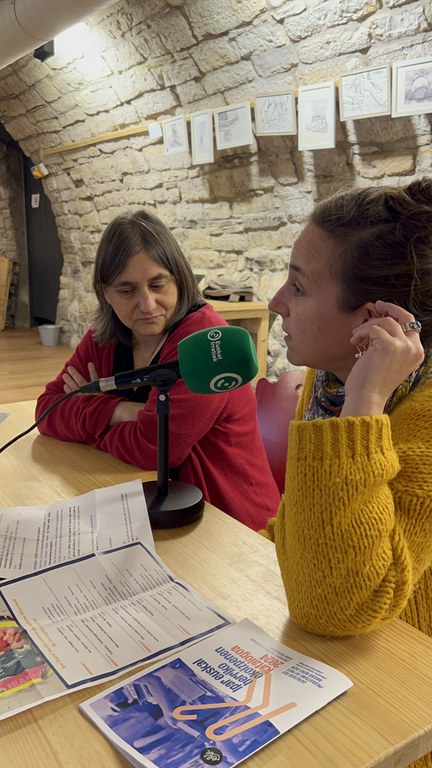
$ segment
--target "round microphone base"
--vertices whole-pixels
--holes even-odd
[[[143,483],[143,487],[147,505],[151,528],[171,528],[185,526],[197,521],[202,517],[205,503],[201,491],[192,485],[178,481],[169,481],[168,487],[169,493],[164,497],[159,497],[157,480]]]

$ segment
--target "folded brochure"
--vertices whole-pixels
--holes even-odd
[[[344,674],[321,662],[303,655],[275,641],[248,619],[220,630],[191,646],[181,649],[168,659],[115,685],[81,704],[80,708],[127,759],[138,768],[202,768],[206,765],[234,766],[351,687],[352,683]]]
[[[0,720],[28,708],[71,691],[108,680],[130,669],[159,658],[228,624],[229,620],[171,573],[152,548],[140,542],[88,555],[3,582],[0,586]]]

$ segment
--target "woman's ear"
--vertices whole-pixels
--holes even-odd
[[[110,305],[111,305],[111,302],[108,295],[108,289],[104,287],[102,290],[105,301]]]
[[[367,302],[364,306],[366,309],[368,313],[368,318],[366,319],[369,319],[373,317],[378,317],[380,316],[376,309],[375,304],[374,302]]]
[[[357,316],[360,320],[360,324],[367,321],[373,317],[377,317],[379,316],[376,310],[374,302],[368,302],[358,308],[357,312]]]

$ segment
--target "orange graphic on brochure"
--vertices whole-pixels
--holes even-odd
[[[224,733],[220,734],[215,733],[216,730],[235,721],[247,718],[251,715],[258,712],[262,708],[267,708],[270,701],[271,673],[263,674],[264,686],[261,702],[255,706],[249,709],[221,719],[215,723],[207,727],[205,733],[208,738],[217,741],[221,741],[230,738],[280,714],[296,707],[297,702],[290,702],[275,709],[265,714],[261,714],[249,721],[226,730]],[[172,713],[177,720],[193,720],[197,719],[197,714],[190,714],[196,712],[208,709],[225,708],[232,708],[247,705],[251,701],[256,686],[257,680],[255,679],[247,686],[244,699],[237,702],[223,702],[210,704],[188,705],[175,708]]]

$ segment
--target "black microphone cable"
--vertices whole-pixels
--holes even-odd
[[[73,395],[81,394],[96,393],[102,391],[96,387],[101,382],[110,381],[110,390],[116,389],[115,376],[104,379],[100,379],[90,382],[74,391],[65,394],[57,401],[47,408],[35,422],[27,429],[10,440],[0,448],[1,453],[21,438],[29,433],[38,426],[45,417],[58,405]],[[147,371],[151,374],[154,374],[154,379],[150,382],[151,386],[159,384],[163,384],[167,386],[173,384],[177,379],[176,367],[178,366],[178,361],[174,360],[161,365],[157,364],[144,369],[136,369],[119,374],[128,376],[133,374],[142,376],[142,371]],[[141,381],[137,386],[145,385],[146,381]],[[132,382],[128,382],[128,387],[134,384],[133,380]]]
[[[77,394],[78,390],[64,394],[61,398],[46,409],[41,415],[29,428],[17,435],[2,446],[0,448],[0,453],[24,436],[26,435],[38,426],[41,422],[54,408],[65,400],[74,395]]]
[[[90,386],[95,384],[101,380],[95,380],[94,382],[90,382],[86,385],[64,395],[57,401],[47,408],[31,426],[7,442],[7,443],[0,447],[0,453],[1,453],[21,438],[29,433],[38,426],[41,422],[52,410],[71,396],[79,394],[86,394],[85,388],[87,387],[90,392]],[[156,365],[154,366],[156,375],[163,376],[163,383],[174,383],[172,376],[174,372],[170,366],[178,364],[177,361],[170,361],[160,370],[160,366]],[[131,374],[135,371],[128,371],[124,374]],[[115,388],[115,382],[113,382],[113,388]],[[166,381],[166,377],[168,374],[168,381]],[[95,394],[98,390],[94,389]],[[157,383],[157,378],[155,380]]]

